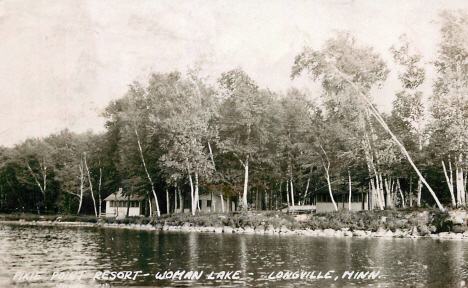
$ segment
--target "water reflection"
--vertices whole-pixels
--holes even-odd
[[[0,287],[54,287],[58,284],[79,284],[83,287],[95,287],[100,284],[126,286],[174,286],[275,287],[355,287],[368,286],[409,287],[458,287],[468,279],[467,241],[438,241],[427,239],[343,238],[328,238],[299,236],[251,235],[141,231],[118,229],[6,226],[0,226]],[[155,273],[182,271],[204,271],[199,281],[185,279],[155,279]],[[143,271],[134,279],[94,280],[95,273],[107,271]],[[334,279],[268,279],[282,274],[295,271],[317,275],[333,271]],[[341,278],[346,271],[355,273],[370,270],[380,271],[382,277],[372,280]],[[79,280],[61,279],[51,281],[52,272],[84,272],[86,276]],[[44,277],[36,281],[13,281],[14,275],[21,272],[41,272]],[[222,271],[240,271],[241,279],[219,279]],[[213,277],[208,279],[211,272]]]

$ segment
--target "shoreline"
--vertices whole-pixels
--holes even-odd
[[[50,221],[36,221],[14,220],[10,221],[0,220],[0,225],[40,226],[45,227],[57,226],[64,227],[104,228],[131,229],[135,230],[158,231],[185,232],[227,234],[267,235],[289,235],[319,237],[332,237],[341,238],[345,237],[368,238],[384,238],[429,239],[466,240],[468,240],[468,230],[462,233],[448,232],[443,232],[421,235],[416,226],[409,230],[396,229],[394,232],[389,229],[380,228],[376,231],[356,230],[352,231],[348,228],[343,228],[338,230],[332,229],[298,229],[292,230],[283,225],[281,228],[275,228],[271,225],[265,227],[261,226],[255,229],[249,226],[234,228],[230,226],[193,226],[188,222],[183,225],[169,225],[159,223],[155,225],[151,224],[137,224],[107,223],[103,221],[95,223],[84,222]]]

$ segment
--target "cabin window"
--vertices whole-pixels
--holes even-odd
[[[114,206],[113,201],[109,201],[109,206],[112,207]]]
[[[207,207],[211,207],[212,203],[212,200],[207,200]]]

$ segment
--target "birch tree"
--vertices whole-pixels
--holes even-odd
[[[370,92],[372,88],[384,82],[389,71],[380,56],[370,48],[357,46],[356,41],[349,34],[341,33],[336,37],[327,41],[322,52],[315,51],[306,47],[303,52],[296,57],[293,68],[292,77],[298,76],[304,69],[315,80],[320,80],[325,91],[324,95],[328,100],[339,104],[338,107],[344,110],[354,108],[361,130],[370,174],[375,177],[378,190],[382,190],[381,174],[377,170],[373,158],[372,151],[365,142],[369,142],[369,132],[371,127],[366,129],[366,125],[372,124],[369,119],[371,115],[391,137],[431,193],[440,210],[444,209],[434,192],[422,175],[405,148],[392,132],[372,101]],[[382,200],[383,194],[379,193],[381,209],[383,209]]]
[[[433,139],[437,139],[438,143],[443,143],[443,149],[447,154],[452,156],[450,160],[447,155],[446,158],[449,162],[454,161],[455,178],[454,182],[447,177],[450,193],[454,194],[453,184],[455,183],[456,191],[456,206],[466,206],[466,189],[465,185],[466,171],[466,157],[468,149],[468,76],[468,13],[464,11],[450,12],[452,11],[445,11],[440,14],[440,27],[441,40],[438,46],[438,56],[435,62],[435,66],[437,70],[437,77],[433,86],[433,94],[431,98],[431,112],[434,119],[432,124],[433,134]]]

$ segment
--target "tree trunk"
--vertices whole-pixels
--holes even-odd
[[[196,210],[196,205],[194,191],[194,187],[191,174],[189,174],[189,179],[191,191],[191,199],[192,204],[191,206],[192,214],[194,217]]]
[[[89,168],[87,164],[87,159],[86,152],[83,152],[83,154],[84,162],[87,173],[90,190],[91,196],[93,201],[94,211],[95,212],[95,216],[98,217],[98,215],[95,198],[94,195],[93,187],[92,182],[90,175]]]
[[[307,200],[309,186],[310,182],[310,176],[307,181],[306,188],[304,194],[303,202],[305,206],[305,203],[306,205],[308,198]]]
[[[349,190],[349,211],[353,210],[352,209],[351,205],[352,201],[352,188],[351,175],[349,169],[348,170],[348,174]]]
[[[397,178],[397,189],[399,190],[401,198],[402,208],[406,208],[404,195],[401,189],[399,178]]]
[[[326,178],[329,190],[330,197],[335,209],[335,211],[338,211],[337,205],[334,200],[331,186],[329,174],[328,168],[325,168],[326,174]]]
[[[198,173],[199,172],[195,171],[195,201],[199,211],[201,211],[201,208],[199,204],[199,186],[198,177]]]
[[[184,211],[184,203],[181,192],[179,187],[177,185],[177,190],[179,197],[179,202],[180,212],[183,213]]]
[[[460,152],[459,157],[457,164],[457,176],[456,174],[457,180],[457,194],[461,195],[460,196],[460,205],[462,206],[466,206],[465,191],[463,179],[464,178],[463,173],[462,165],[463,157],[461,153]]]
[[[102,176],[102,168],[100,167],[99,169],[100,173],[98,187],[99,206],[99,217],[103,216],[102,215],[102,203],[101,192]]]
[[[292,176],[290,180],[291,190],[291,203],[293,207],[295,206],[294,193],[292,178]]]
[[[378,202],[379,206],[381,210],[384,210],[384,206],[381,192],[381,188],[378,175],[376,173],[375,178],[375,186]]]
[[[225,211],[224,202],[223,196],[221,191],[220,195],[221,203],[222,213],[226,212]]]
[[[83,162],[81,159],[81,164],[79,165],[80,175],[80,188],[79,205],[77,213],[77,215],[79,215],[81,210],[83,197],[84,191],[84,186],[85,178],[84,169],[82,163]]]
[[[151,197],[148,197],[149,212],[149,217],[153,216],[152,215],[152,208]]]
[[[244,165],[245,171],[244,185],[243,194],[242,200],[243,210],[247,210],[248,205],[247,198],[248,183],[249,169],[249,155],[247,155],[246,160]]]
[[[169,216],[170,212],[170,201],[168,188],[166,188],[166,203],[167,201],[166,205],[167,213]]]
[[[340,71],[335,67],[336,71],[350,84],[367,103],[371,109],[373,115],[382,127],[389,133],[391,137],[394,141],[399,147],[415,171],[427,188],[431,194],[440,210],[444,211],[444,208],[438,199],[435,193],[422,175],[418,168],[417,168],[409,154],[406,149],[403,145],[393,133],[388,126],[378,111],[373,105],[364,93],[350,80]]]
[[[456,201],[454,193],[453,184],[452,179],[450,179],[447,173],[446,167],[444,162],[442,159],[442,164],[444,173],[447,183],[451,197],[452,203],[452,207],[456,207]]]
[[[151,185],[152,192],[155,199],[155,203],[157,211],[157,216],[160,217],[160,212],[159,205],[156,193],[152,179],[147,169],[145,158],[144,158],[140,140],[138,132],[136,128],[136,123],[134,123],[134,130],[137,140],[138,147],[140,154],[141,159],[146,175]],[[152,217],[152,214],[149,216]]]
[[[290,202],[289,191],[289,185],[288,181],[289,183],[288,179],[286,183],[286,187],[287,203],[288,207],[290,206]]]
[[[129,216],[130,202],[130,193],[128,193],[127,198],[127,205],[126,218],[130,217]]]

